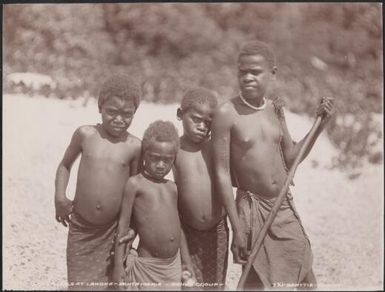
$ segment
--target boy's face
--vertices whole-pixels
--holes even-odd
[[[208,103],[202,104],[195,104],[183,112],[182,110],[178,110],[177,116],[182,119],[184,133],[192,142],[196,143],[200,143],[204,141],[208,136],[211,130],[211,126],[213,110]]]
[[[176,153],[175,144],[171,142],[165,142],[153,141],[150,145],[146,150],[144,154],[144,168],[147,173],[152,177],[156,179],[161,179],[168,174],[171,169],[175,159]]]
[[[247,99],[256,99],[263,98],[267,92],[268,86],[274,75],[277,68],[271,68],[265,58],[265,57],[259,54],[255,55],[244,55],[239,58],[238,67],[238,78],[239,84],[243,97]]]
[[[132,121],[133,117],[135,113],[135,107],[132,101],[125,100],[117,97],[112,97],[106,100],[99,110],[102,116],[102,124],[107,133],[114,137],[118,137],[125,133]]]

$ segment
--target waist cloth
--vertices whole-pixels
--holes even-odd
[[[125,282],[134,290],[180,290],[181,286],[181,276],[182,270],[179,250],[174,257],[168,258],[139,257],[137,254],[129,253],[126,258],[126,269],[125,267],[126,277]]]
[[[228,261],[229,228],[228,227],[226,217],[224,217],[213,227],[208,230],[197,230],[182,222],[182,226],[185,234],[188,247],[191,256],[194,272],[198,283],[209,284],[214,284],[209,286],[202,286],[204,289],[215,288],[223,289],[226,281],[226,277]]]
[[[254,262],[253,267],[265,287],[271,287],[273,283],[300,283],[311,270],[313,257],[311,250],[310,242],[305,232],[297,212],[295,208],[292,196],[289,192],[278,211],[276,216],[266,236]],[[251,245],[257,237],[276,199],[277,198],[266,198],[256,194],[238,189],[236,199],[237,207],[242,229],[248,241],[248,248],[251,249]]]
[[[117,225],[117,220],[105,225],[96,225],[87,221],[78,214],[74,212],[71,216],[69,227],[67,245],[67,272],[69,288],[88,288],[92,290],[101,289],[105,288],[108,284],[112,270],[112,259],[111,252],[113,248],[113,241]]]

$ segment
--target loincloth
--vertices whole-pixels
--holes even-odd
[[[180,253],[178,252],[174,257],[165,259],[149,257],[139,257],[133,253],[128,254],[125,261],[126,265],[125,271],[127,276],[125,282],[128,283],[130,289],[135,290],[181,290],[181,275],[182,271]]]
[[[272,287],[273,283],[285,283],[296,284],[302,282],[311,269],[312,265],[312,255],[310,242],[303,228],[299,217],[296,211],[291,194],[288,193],[279,210],[268,232],[253,264],[253,267],[265,287]],[[242,229],[247,239],[249,250],[257,237],[274,203],[276,198],[268,199],[247,191],[238,190],[236,199],[238,212]]]
[[[226,218],[223,218],[217,225],[208,230],[201,231],[193,228],[182,222],[182,226],[186,237],[188,247],[192,260],[194,272],[198,283],[209,284],[215,284],[217,285],[205,286],[201,286],[206,290],[210,288],[223,289],[226,281],[226,277],[228,260],[228,256],[229,230],[227,224]]]
[[[117,224],[117,221],[104,225],[95,225],[82,218],[79,214],[72,213],[69,228],[67,246],[67,270],[69,289],[87,289],[94,290],[105,289],[110,279],[112,269],[111,254],[113,247],[113,241]]]

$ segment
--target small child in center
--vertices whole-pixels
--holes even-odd
[[[179,137],[175,127],[171,122],[157,121],[150,125],[143,135],[142,150],[144,162],[143,172],[128,179],[124,189],[123,199],[118,226],[117,239],[115,245],[115,262],[113,274],[114,282],[124,289],[127,284],[131,289],[148,290],[179,290],[181,286],[182,269],[181,264],[181,255],[185,254],[187,248],[180,223],[177,205],[178,195],[175,183],[164,178],[170,171],[174,163],[176,154],[179,148]],[[125,255],[127,242],[122,243],[122,239],[126,236],[130,226],[134,226],[140,240],[138,246],[137,253],[131,252]]]

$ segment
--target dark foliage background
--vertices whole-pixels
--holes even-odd
[[[50,75],[59,85],[50,95],[60,98],[77,98],[86,94],[96,97],[99,83],[111,72],[121,71],[136,77],[142,83],[145,100],[166,103],[179,101],[186,88],[199,85],[216,90],[221,98],[226,99],[237,93],[236,59],[241,43],[251,39],[259,39],[270,43],[276,52],[279,74],[272,93],[286,98],[288,110],[314,116],[316,104],[321,96],[330,95],[335,97],[338,111],[327,130],[332,140],[341,151],[334,164],[341,167],[359,166],[366,159],[374,163],[382,162],[382,152],[374,151],[374,147],[382,138],[382,128],[373,121],[374,113],[382,113],[383,82],[382,7],[379,3],[167,3],[116,3],[112,4],[14,4],[4,5],[3,27],[4,60],[3,67],[5,76],[13,72],[35,72]],[[5,91],[12,91],[12,87],[5,83]]]

